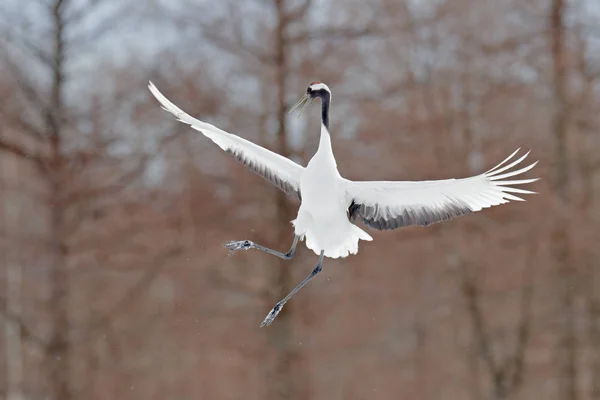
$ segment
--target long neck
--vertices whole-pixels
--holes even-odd
[[[323,90],[324,94],[320,96],[322,105],[322,123],[329,131],[329,111],[330,99],[330,95],[328,92],[324,91]]]
[[[319,146],[318,151],[321,152],[325,151],[325,152],[333,154],[332,149],[331,138],[327,126],[323,124],[321,124],[321,128]]]
[[[332,153],[331,140],[329,132],[329,116],[330,94],[323,90],[320,96],[322,108],[322,119],[320,139],[319,146],[319,150],[323,150]]]

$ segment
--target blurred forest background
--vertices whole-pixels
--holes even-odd
[[[600,42],[600,5],[594,0],[2,0],[0,7],[0,397],[10,400],[135,399],[550,399],[567,400],[600,399]],[[531,159],[542,161],[528,176],[544,178],[530,187],[541,194],[432,227],[372,233],[376,241],[362,244],[359,256],[325,261],[323,273],[293,298],[270,328],[257,327],[272,306],[313,268],[318,258],[302,245],[293,261],[284,262],[253,250],[229,255],[223,243],[246,238],[282,251],[289,249],[297,204],[242,167],[205,138],[164,113],[147,89],[148,79],[185,111],[305,164],[316,149],[320,126],[316,104],[299,120],[286,112],[313,79],[325,82],[333,89],[331,128],[340,173],[350,179],[415,180],[470,176],[491,168],[517,148],[532,149]]]

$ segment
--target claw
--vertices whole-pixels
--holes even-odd
[[[283,304],[277,303],[269,313],[260,325],[260,327],[267,326],[271,325],[271,324],[283,307]]]
[[[245,251],[253,247],[254,243],[248,240],[243,240],[241,241],[232,241],[225,244],[224,246],[232,252],[240,250],[244,250]]]

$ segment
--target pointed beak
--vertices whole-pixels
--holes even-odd
[[[293,112],[296,109],[301,106],[298,116],[299,119],[300,117],[308,105],[311,101],[312,100],[309,95],[305,93],[299,101],[290,109],[289,113]]]

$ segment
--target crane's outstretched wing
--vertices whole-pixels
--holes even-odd
[[[388,230],[413,225],[426,226],[433,223],[440,222],[489,207],[506,203],[512,200],[525,201],[510,193],[525,194],[534,194],[534,192],[511,186],[530,183],[539,179],[507,180],[505,179],[527,172],[535,166],[537,162],[520,169],[504,173],[524,160],[529,152],[507,165],[503,166],[513,158],[519,150],[517,150],[502,162],[487,172],[479,175],[467,178],[432,181],[398,182],[389,181],[359,182],[347,181],[346,191],[350,205],[348,215],[350,219],[360,217],[365,224],[378,230]]]
[[[162,108],[176,116],[178,120],[187,124],[199,131],[209,138],[222,149],[233,156],[238,161],[279,188],[287,194],[301,199],[300,190],[300,181],[304,168],[295,162],[240,137],[224,131],[210,124],[198,120],[185,113],[163,95],[151,81],[148,88],[161,104]]]

